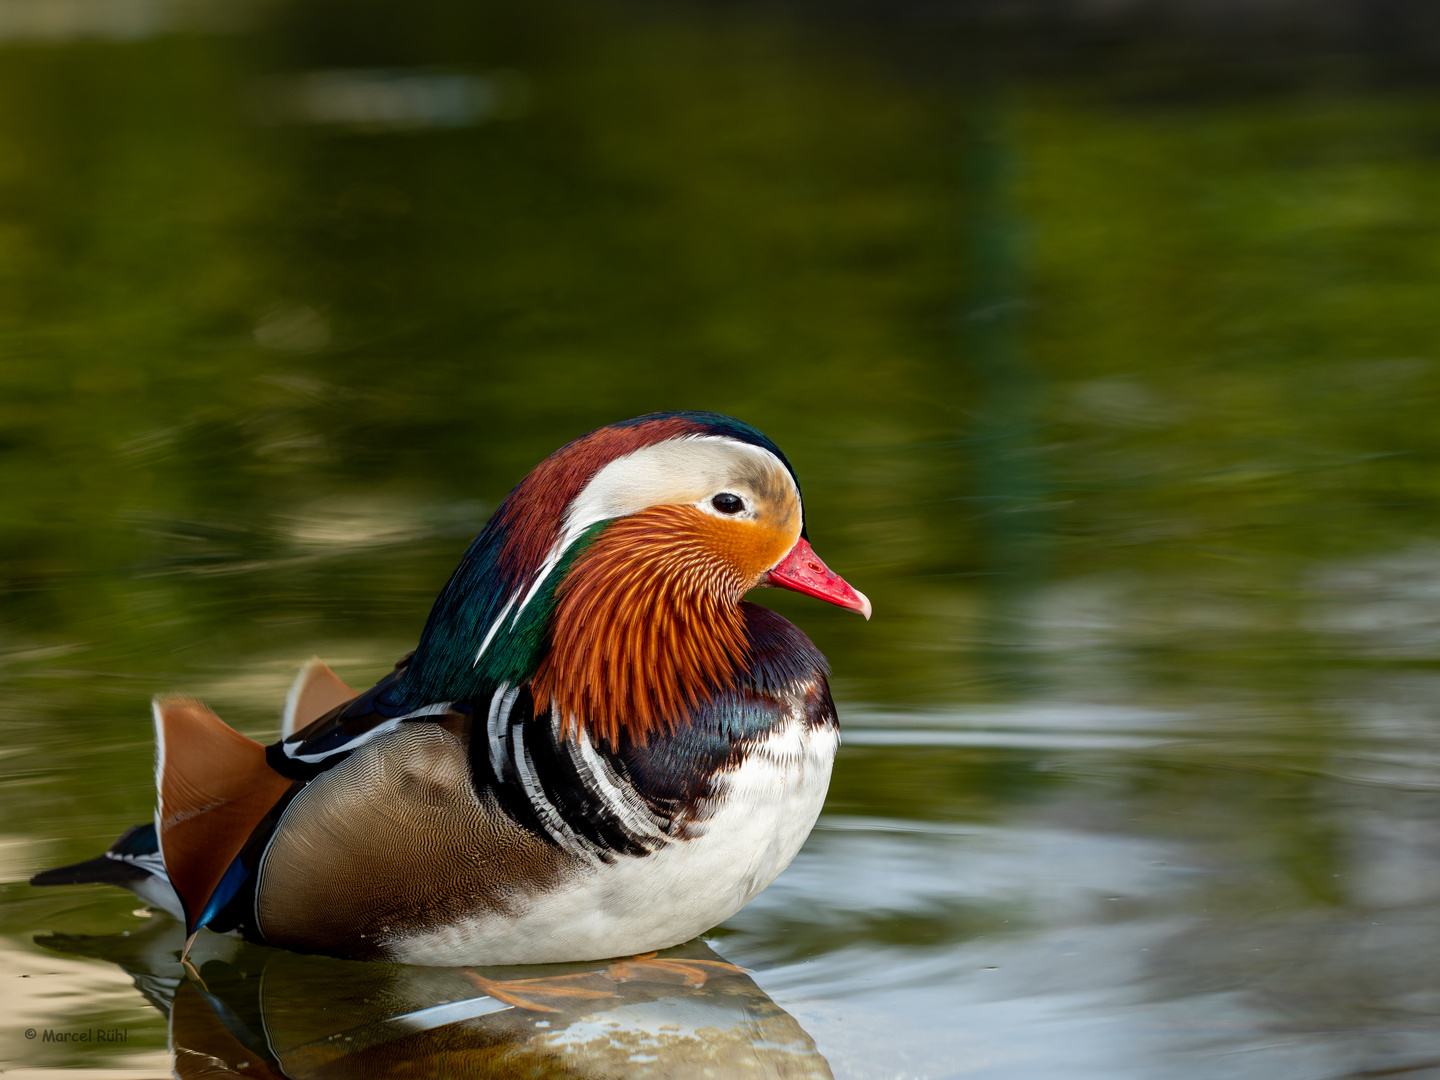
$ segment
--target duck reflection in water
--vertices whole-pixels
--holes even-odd
[[[167,1017],[175,1074],[180,1079],[238,1077],[298,1080],[359,1077],[727,1077],[831,1078],[831,1071],[808,1034],[742,971],[697,940],[646,959],[526,968],[430,968],[336,960],[251,945],[232,938],[210,937],[190,952],[190,972],[178,961],[185,935],[179,925],[163,918],[153,928],[127,936],[41,936],[36,943],[56,951],[108,960],[123,968],[150,1002]]]

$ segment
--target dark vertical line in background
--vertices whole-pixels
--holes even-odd
[[[1019,170],[1012,126],[1013,102],[1007,93],[994,84],[980,87],[971,98],[965,160],[968,195],[969,286],[960,313],[960,347],[971,372],[975,394],[967,409],[976,512],[985,570],[987,623],[982,656],[992,678],[1016,691],[1033,688],[1036,678],[1027,648],[1027,608],[1046,566],[1048,524],[1043,506],[1045,483],[1038,443],[1038,416],[1042,380],[1025,355],[1023,336],[1026,236],[1016,203],[1015,188]]]

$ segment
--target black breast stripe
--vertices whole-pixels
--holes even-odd
[[[798,716],[811,727],[835,724],[823,657],[797,628],[769,610],[742,604],[753,649],[750,667],[738,686],[697,706],[689,722],[670,734],[651,737],[643,747],[621,735],[617,745],[595,744],[577,735],[564,736],[549,709],[537,715],[530,685],[492,687],[486,696],[473,702],[474,722],[469,733],[470,774],[477,794],[489,793],[509,818],[542,841],[588,861],[612,862],[618,857],[642,857],[693,834],[687,827],[713,813],[718,777],[739,767],[751,750]]]
[[[559,846],[526,794],[514,756],[517,751],[515,739],[522,736],[512,718],[527,716],[534,705],[527,686],[516,691],[503,684],[494,690],[491,701],[478,705],[475,725],[472,730],[469,749],[472,780],[477,792],[491,791],[501,808],[510,818],[536,836],[553,845]],[[487,719],[483,731],[479,719],[482,709]]]
[[[649,854],[660,842],[648,845],[638,842],[627,830],[619,815],[589,777],[581,774],[576,762],[574,736],[563,741],[549,712],[526,726],[527,742],[536,774],[545,795],[572,831],[587,841],[604,861],[613,861],[615,855],[643,856]]]
[[[599,788],[577,766],[571,740],[560,737],[548,711],[535,718],[533,698],[527,686],[516,693],[503,686],[496,689],[487,710],[486,731],[480,732],[478,721],[470,742],[472,775],[478,790],[490,789],[510,818],[547,842],[605,862],[613,861],[617,855],[643,856],[664,840],[661,836],[649,845],[639,842]]]

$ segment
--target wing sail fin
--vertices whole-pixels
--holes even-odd
[[[319,656],[310,659],[301,669],[288,694],[282,723],[281,738],[286,739],[340,705],[357,697],[359,693],[344,683]]]
[[[264,747],[233,730],[200,702],[186,698],[157,698],[153,704],[157,742],[157,794],[156,831],[165,868],[185,911],[187,930],[193,937],[212,894],[258,823],[293,783],[270,768],[266,762]]]

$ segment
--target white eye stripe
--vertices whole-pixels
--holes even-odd
[[[512,597],[510,624],[512,628],[566,552],[585,530],[600,522],[630,515],[654,505],[693,504],[716,516],[729,519],[753,517],[752,501],[738,514],[722,515],[710,505],[711,497],[730,488],[720,487],[749,472],[791,493],[803,524],[803,509],[797,484],[787,468],[768,450],[724,436],[684,436],[637,450],[615,459],[597,472],[566,510],[561,535],[530,582]],[[504,618],[503,612],[487,633],[486,645]]]
[[[719,493],[739,494],[730,485],[740,479],[746,487],[774,485],[791,493],[798,507],[799,493],[792,476],[776,456],[765,449],[724,437],[694,436],[666,441],[617,458],[598,472],[568,509],[562,544],[599,521],[625,516],[655,505],[705,503]]]

